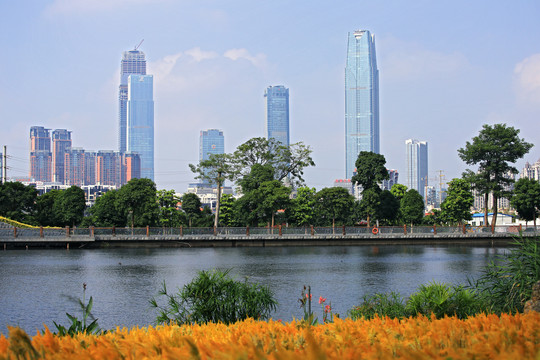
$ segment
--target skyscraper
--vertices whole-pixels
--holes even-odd
[[[424,141],[420,141],[412,139],[405,140],[406,148],[406,154],[407,176],[405,185],[410,189],[415,189],[424,197],[425,193],[425,189],[428,179],[428,143]]]
[[[281,85],[277,86],[269,86],[266,90],[264,95],[266,99],[267,110],[266,113],[266,125],[267,139],[273,138],[278,141],[283,145],[288,146],[290,145],[289,138],[289,89]]]
[[[51,180],[51,165],[52,161],[51,146],[51,139],[49,129],[39,126],[31,126],[30,131],[30,178],[37,181],[50,182]]]
[[[201,161],[209,159],[209,154],[224,154],[224,140],[223,131],[216,129],[210,129],[206,130],[202,130],[200,133],[200,139],[199,160]]]
[[[348,35],[347,58],[345,72],[345,100],[346,164],[346,178],[352,178],[357,158],[360,151],[370,151],[376,153],[380,153],[379,124],[379,77],[376,60],[374,36],[367,30],[358,30]]]
[[[65,158],[65,154],[66,150],[72,146],[71,136],[71,132],[65,129],[57,129],[52,132],[52,181],[64,184],[65,171],[64,164]]]
[[[119,88],[119,122],[118,147],[120,152],[125,152],[127,148],[127,112],[128,90],[128,79],[129,75],[133,74],[146,75],[146,65],[145,54],[141,51],[135,49],[133,50],[124,52],[121,62],[121,82]]]
[[[154,113],[153,90],[153,75],[135,75],[133,74],[128,76],[127,120],[127,124],[126,133],[127,137],[126,150],[129,152],[135,152],[139,154],[141,162],[141,177],[154,180]]]

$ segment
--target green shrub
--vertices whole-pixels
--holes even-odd
[[[82,320],[80,320],[76,317],[66,312],[67,317],[71,321],[71,325],[67,329],[64,325],[60,325],[53,321],[57,331],[56,335],[60,336],[64,336],[68,335],[72,337],[78,333],[92,334],[96,334],[105,333],[99,327],[96,319],[92,315],[91,311],[93,304],[93,299],[94,298],[90,297],[88,304],[85,304],[85,297],[86,283],[83,283],[83,300],[78,299],[79,306],[81,307],[82,313]],[[89,323],[86,322],[89,317],[93,321]]]
[[[388,293],[377,293],[373,295],[364,295],[361,305],[355,307],[347,312],[349,317],[355,320],[360,318],[371,319],[377,316],[382,317],[387,316],[391,318],[402,318],[407,316],[404,301],[401,295],[395,292]]]
[[[166,305],[159,305],[155,297],[150,300],[150,305],[158,310],[156,321],[159,324],[177,323],[182,324],[217,322],[228,324],[249,318],[267,320],[270,316],[271,312],[276,310],[277,304],[273,293],[268,287],[257,284],[252,284],[235,280],[228,275],[230,270],[225,271],[215,270],[213,271],[200,271],[196,278],[179,290],[176,295],[168,293],[165,282],[159,295],[166,298]]]
[[[523,311],[525,302],[531,298],[532,287],[536,282],[540,280],[540,246],[538,238],[520,238],[513,242],[508,254],[498,256],[496,260],[491,262],[484,270],[480,278],[473,283],[470,279],[470,288],[485,295],[489,302],[490,308],[494,313],[514,313]]]

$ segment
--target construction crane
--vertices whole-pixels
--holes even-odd
[[[138,49],[141,45],[143,43],[144,39],[142,39],[139,44],[135,46],[134,50],[138,50]]]

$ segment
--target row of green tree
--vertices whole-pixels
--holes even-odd
[[[520,179],[512,192],[508,190],[513,181],[508,175],[519,172],[512,164],[527,153],[532,145],[519,138],[519,131],[503,124],[485,125],[479,135],[457,152],[467,164],[479,165],[476,172],[469,170],[461,178],[450,181],[446,199],[439,209],[424,218],[424,201],[418,192],[399,184],[394,185],[391,190],[381,190],[379,184],[388,178],[384,155],[361,151],[356,162],[357,171],[351,181],[361,189],[361,200],[357,201],[344,188],[332,187],[317,191],[313,188],[304,187],[303,172],[306,167],[314,165],[310,147],[300,143],[285,147],[273,139],[253,138],[241,145],[231,154],[210,155],[209,159],[190,166],[196,177],[216,186],[219,194],[215,214],[202,205],[196,194],[186,194],[180,200],[173,190],[157,190],[154,183],[147,179],[134,179],[120,189],[109,191],[97,199],[95,205],[85,211],[84,192],[75,186],[63,191],[53,191],[38,197],[36,190],[18,183],[8,183],[0,186],[0,215],[19,221],[44,226],[164,226],[168,227],[189,226],[201,227],[216,226],[265,226],[285,223],[291,226],[315,226],[357,225],[366,222],[369,227],[375,222],[384,225],[417,224],[460,224],[471,218],[470,211],[473,201],[472,190],[484,195],[487,218],[488,196],[493,194],[493,211],[497,213],[496,202],[501,197],[508,197],[523,219],[535,220],[540,203],[540,184],[534,180]],[[237,200],[231,195],[221,195],[220,191],[226,179],[236,184],[241,195]],[[296,198],[290,195],[296,188]],[[179,202],[183,206],[178,210]]]

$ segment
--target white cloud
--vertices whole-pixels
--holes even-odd
[[[95,12],[108,11],[127,6],[131,6],[141,4],[153,4],[159,1],[164,1],[162,0],[54,0],[54,2],[45,9],[47,15],[62,15],[76,13],[84,13]]]
[[[190,56],[197,62],[203,61],[206,60],[213,59],[219,56],[218,53],[211,51],[203,51],[198,47],[186,51],[185,54],[186,54]]]
[[[377,53],[384,54],[380,58],[379,68],[384,70],[384,76],[391,81],[406,81],[414,79],[419,80],[425,78],[433,79],[435,77],[446,77],[457,73],[468,67],[469,63],[465,56],[459,52],[445,53],[424,48],[417,44],[407,42],[393,38],[388,38],[379,42],[384,51]]]
[[[246,60],[250,62],[257,67],[266,67],[266,55],[260,53],[254,56],[250,54],[248,50],[244,48],[240,48],[238,49],[232,49],[228,50],[224,53],[224,57],[225,57],[234,61],[239,60]]]
[[[536,54],[526,58],[515,66],[514,71],[514,83],[516,95],[519,103],[536,105],[540,104],[540,54]]]

